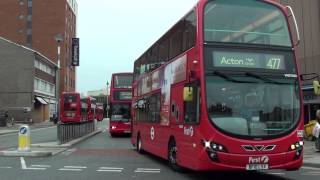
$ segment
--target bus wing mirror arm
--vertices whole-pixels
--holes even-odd
[[[292,16],[294,23],[296,31],[297,37],[297,43],[296,41],[295,46],[298,46],[301,40],[300,35],[299,29],[296,19],[295,15],[291,6],[287,6],[287,8],[290,12],[289,18],[291,16]]]

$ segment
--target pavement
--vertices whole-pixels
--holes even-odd
[[[24,124],[16,123],[12,125],[8,123],[8,125],[4,127],[0,127],[0,135],[15,133],[18,133],[19,129],[21,125],[25,125]],[[49,121],[45,121],[40,123],[29,124],[29,126],[31,129],[32,130],[36,129],[45,128],[56,126],[53,122]]]
[[[313,141],[304,141],[304,166],[316,167],[320,168],[320,151],[316,150],[315,146],[315,142]]]
[[[0,156],[19,157],[43,157],[52,156],[64,151],[65,151],[75,145],[101,132],[102,131],[101,129],[97,129],[97,130],[89,134],[79,138],[73,140],[64,144],[60,144],[57,140],[55,141],[48,141],[40,143],[32,144],[31,145],[31,150],[29,151],[18,151],[16,147],[11,147],[6,149],[2,149],[2,151],[0,151]],[[56,128],[56,126],[51,122],[47,121],[42,123],[34,124],[30,125],[31,132],[40,130],[45,131],[50,128]],[[2,135],[9,134],[7,135],[14,134],[18,134],[19,129],[22,124],[15,124],[15,125],[7,127],[1,127],[0,130],[0,136]],[[31,133],[32,135],[35,133]]]

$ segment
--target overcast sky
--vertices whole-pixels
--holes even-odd
[[[78,4],[78,36],[80,39],[80,66],[77,70],[77,91],[82,92],[86,92],[92,90],[98,90],[106,87],[106,82],[111,80],[111,73],[122,72],[132,72],[134,60],[140,56],[144,52],[184,15],[196,4],[197,0],[105,0],[77,0]]]

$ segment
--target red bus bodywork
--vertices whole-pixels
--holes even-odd
[[[76,92],[63,92],[61,97],[60,110],[60,118],[62,123],[79,123],[87,121],[87,116],[88,118],[87,112],[87,108],[88,106],[86,101],[86,99],[84,103],[83,100],[80,99],[80,94]]]
[[[179,24],[173,28],[135,62],[133,89],[132,112],[133,122],[131,143],[137,147],[138,151],[144,150],[168,160],[175,166],[180,166],[195,170],[246,170],[277,169],[296,170],[302,166],[303,158],[303,108],[301,90],[297,88],[295,96],[298,96],[297,110],[292,113],[298,113],[295,125],[292,129],[283,134],[266,138],[254,137],[250,138],[232,135],[237,133],[237,129],[228,133],[212,122],[220,117],[209,117],[207,106],[210,91],[206,91],[206,86],[209,82],[206,78],[204,53],[207,47],[214,49],[223,46],[226,50],[238,48],[244,51],[253,51],[254,47],[264,52],[264,48],[271,52],[278,47],[271,48],[258,46],[250,46],[239,44],[209,44],[204,42],[204,14],[214,9],[215,5],[205,11],[206,4],[214,1],[200,0],[194,9],[196,20],[196,40],[193,46],[172,58],[168,58],[165,63],[161,62],[157,64],[146,73],[140,73],[152,65],[143,64],[147,55],[152,54],[154,47],[159,47],[161,42],[165,42],[166,38],[172,35],[175,28],[178,28]],[[296,46],[292,45],[288,50],[291,54],[296,74],[292,75],[295,79],[296,87],[300,87],[299,70],[296,59]],[[281,5],[270,0],[260,2],[277,7],[284,16],[289,26],[289,10]],[[192,95],[197,100],[193,106],[189,107],[183,96],[189,86],[189,92],[197,92]],[[225,104],[221,103],[211,107],[211,112],[233,113]],[[222,73],[217,72],[217,77],[227,82],[236,82],[240,84],[244,82]],[[258,123],[262,118],[258,117],[249,122],[248,128],[255,123],[259,126],[264,122]],[[195,121],[188,122],[188,112],[196,114]],[[244,118],[234,118],[235,123],[239,123],[239,129],[243,124]],[[288,123],[272,121],[267,126],[276,127],[276,123]],[[271,129],[266,127],[266,133],[280,130],[277,128]],[[220,92],[227,92],[229,88],[220,88]],[[260,78],[260,76],[254,76],[249,80]],[[224,95],[216,93],[215,98]],[[295,43],[291,34],[291,44]],[[263,116],[272,117],[261,112]],[[289,32],[294,30],[288,26]],[[233,37],[239,36],[240,32]],[[228,62],[237,62],[233,60]]]
[[[110,135],[119,134],[131,134],[131,111],[132,89],[132,83],[133,73],[114,73],[116,74],[112,74],[112,76],[110,89],[109,108],[110,106],[109,115],[110,120],[109,123],[109,131]]]
[[[86,97],[86,99],[88,107],[87,115],[88,119],[86,120],[90,121],[94,121],[95,117],[96,103],[96,99],[95,99],[91,97]]]
[[[103,120],[104,112],[103,108],[103,104],[99,103],[97,103],[96,106],[96,111],[95,109],[96,115],[97,122],[98,121],[102,121]]]

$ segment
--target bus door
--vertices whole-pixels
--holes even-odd
[[[196,130],[199,124],[199,115],[200,103],[199,99],[200,97],[199,88],[197,84],[195,83],[191,83],[193,84],[188,84],[183,87],[182,95],[183,109],[183,114],[181,115],[182,119],[182,127],[183,128],[178,131],[182,134],[181,139],[182,144],[183,142],[183,152],[180,157],[183,156],[182,160],[186,160],[187,161],[183,163],[192,163],[193,158],[195,158],[195,157],[194,153],[197,147],[198,143],[195,138]],[[193,166],[193,163],[189,165]]]

